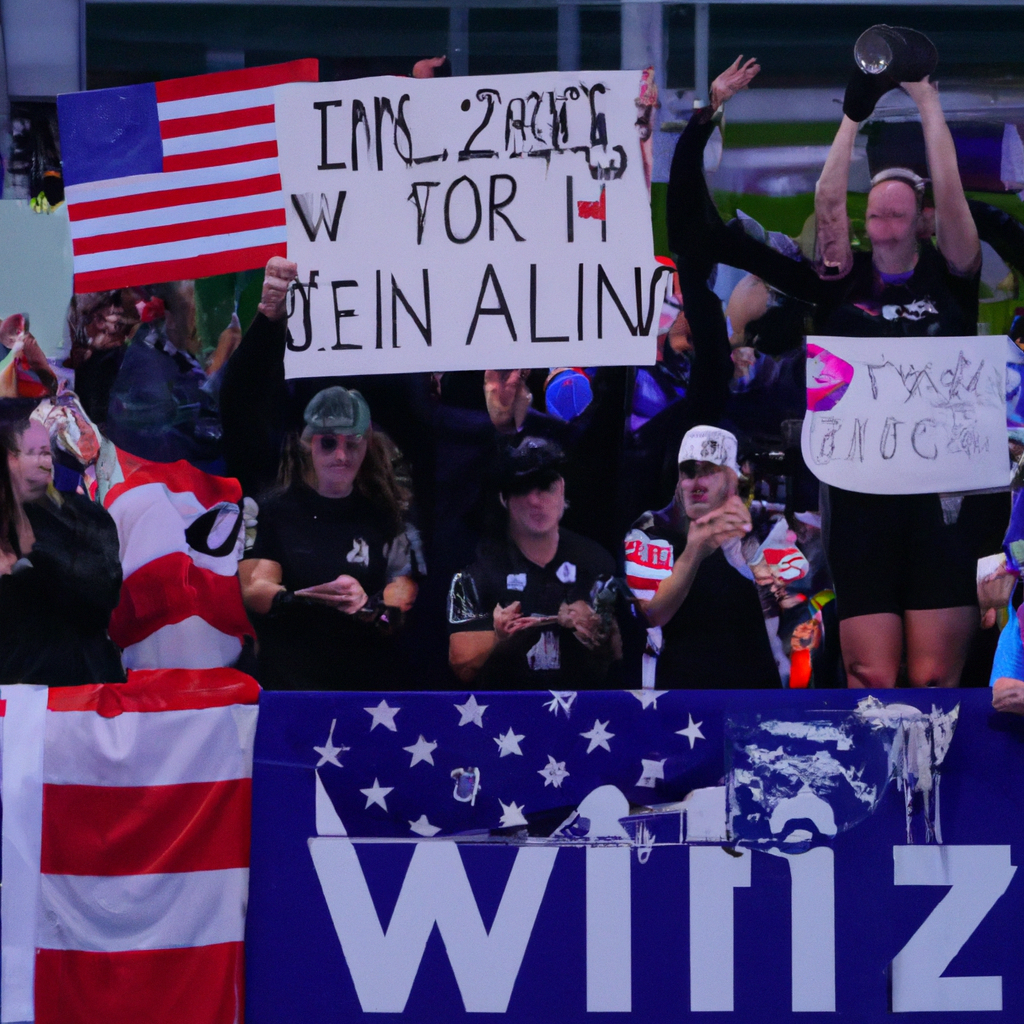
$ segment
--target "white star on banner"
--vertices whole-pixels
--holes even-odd
[[[333,742],[333,735],[336,724],[336,719],[333,719],[330,728],[328,737],[324,746],[313,746],[314,751],[321,755],[316,767],[318,768],[327,763],[331,763],[338,767],[344,767],[337,758],[339,754],[343,753],[351,749],[343,744],[335,746]]]
[[[610,752],[610,747],[608,740],[616,735],[607,731],[608,721],[603,723],[595,719],[594,727],[590,731],[581,733],[581,737],[588,739],[590,741],[586,752],[589,754],[599,746]]]
[[[700,729],[702,722],[693,722],[692,714],[688,714],[688,724],[686,728],[676,732],[676,734],[686,737],[689,741],[690,749],[693,749],[696,739],[706,739]]]
[[[517,826],[527,825],[528,823],[523,815],[524,805],[518,805],[513,801],[507,805],[499,799],[499,803],[503,812],[500,819],[500,827],[505,828]]]
[[[559,709],[565,712],[568,719],[573,704],[577,696],[576,691],[549,691],[552,695],[552,700],[545,703],[544,707],[550,711],[557,717]]]
[[[438,827],[433,825],[428,821],[426,814],[422,814],[416,821],[409,821],[411,831],[425,837],[432,837],[442,830]]]
[[[551,785],[556,788],[560,788],[564,780],[570,774],[565,768],[565,762],[556,762],[553,756],[548,755],[548,762],[546,766],[537,772],[545,779],[545,787]]]
[[[521,734],[515,734],[511,726],[506,733],[494,738],[494,742],[498,745],[501,757],[514,754],[522,756],[522,752],[519,746],[519,741],[523,740],[525,736]]]
[[[642,774],[636,785],[639,787],[654,788],[658,779],[664,779],[664,764],[667,759],[655,760],[641,759],[642,763]]]
[[[364,809],[369,809],[370,805],[377,804],[387,812],[385,798],[395,787],[381,787],[378,780],[375,776],[373,787],[363,789],[359,791],[368,798]]]
[[[482,717],[488,706],[489,705],[479,705],[476,700],[475,695],[471,694],[467,702],[462,705],[453,705],[462,715],[458,726],[463,726],[470,723],[475,724],[482,729]]]
[[[404,751],[409,752],[412,756],[410,767],[414,766],[423,760],[433,766],[434,764],[432,753],[438,746],[437,742],[426,741],[424,736],[420,734],[416,744],[402,748]]]
[[[394,717],[402,709],[389,707],[384,699],[375,707],[363,709],[372,716],[372,723],[370,727],[370,732],[378,725],[382,725],[392,732],[397,732],[397,728],[394,722]]]
[[[642,690],[627,691],[640,701],[643,709],[650,707],[657,709],[657,701],[660,696],[664,695],[666,691],[659,691],[652,689],[640,689]]]

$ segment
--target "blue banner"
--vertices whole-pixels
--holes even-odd
[[[509,1024],[575,1024],[611,1014],[651,1024],[705,1016],[754,1024],[820,1020],[887,1021],[894,1012],[927,1021],[1024,1020],[1022,885],[1015,866],[1024,848],[1024,720],[991,712],[989,691],[905,691],[469,693],[263,693],[253,776],[253,834],[247,938],[247,1018],[250,1024],[311,1024],[398,1019],[433,1024],[498,1015]]]

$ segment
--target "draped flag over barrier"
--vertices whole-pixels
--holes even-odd
[[[3,1020],[58,1024],[145,1022],[152,1024],[234,1024],[242,1019],[243,934],[248,882],[252,746],[256,727],[258,686],[253,679],[230,668],[201,672],[174,670],[130,672],[128,683],[50,689],[21,685],[3,687],[3,881],[2,926],[3,962],[0,1011]]]
[[[124,579],[120,602],[110,621],[110,636],[121,648],[127,669],[183,668],[204,669],[233,664],[241,653],[244,636],[252,632],[242,601],[237,571],[245,540],[241,486],[237,480],[207,474],[186,462],[154,463],[116,449],[116,458],[103,460],[104,486],[101,499],[117,525]]]
[[[610,1012],[647,1024],[705,1018],[756,1024],[837,1019],[880,1024],[906,1012],[916,1021],[1019,1020],[1024,1007],[1020,913],[1022,886],[1015,864],[1024,848],[1024,721],[992,713],[988,691],[903,691],[872,696],[857,692],[671,691],[548,693],[264,693],[254,769],[254,834],[247,939],[247,1016],[250,1024],[375,1021],[383,1013],[418,1024],[448,1024],[492,1013],[512,1024],[554,1021],[576,1024]]]

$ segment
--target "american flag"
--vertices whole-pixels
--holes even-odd
[[[152,463],[117,449],[117,459],[103,503],[117,524],[124,581],[120,601],[108,625],[111,637],[122,649],[126,669],[190,668],[205,669],[233,664],[241,652],[244,636],[253,633],[242,603],[237,571],[245,539],[241,488],[236,480],[209,475],[186,462]]]
[[[3,727],[3,936],[2,1019],[54,1024],[139,1021],[160,1024],[207,1021],[237,1024],[242,1020],[243,950],[250,844],[251,767],[259,688],[254,679],[227,667],[202,671],[175,670],[130,672],[127,683],[72,687],[6,686],[0,689],[0,723]]]
[[[61,95],[58,101],[63,170],[73,245],[75,294],[260,268],[273,255],[286,255],[285,207],[278,166],[272,87],[282,83],[318,80],[318,61],[309,59],[282,64],[137,85]]]

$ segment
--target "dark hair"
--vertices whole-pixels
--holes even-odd
[[[372,429],[367,434],[367,451],[354,483],[354,489],[365,498],[384,516],[393,535],[397,535],[404,529],[404,519],[410,503],[410,490],[399,481],[395,467],[402,457],[400,451],[385,433]],[[286,437],[279,469],[277,485],[280,491],[286,490],[298,481],[312,487],[315,483],[315,477],[308,443],[302,441],[298,433],[291,433]]]
[[[26,418],[15,421],[0,423],[0,545],[6,546],[13,526],[17,519],[18,510],[6,455],[19,453],[21,438],[30,425],[30,421]]]

